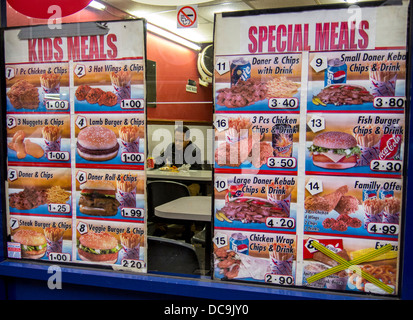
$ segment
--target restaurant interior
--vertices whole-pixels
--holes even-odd
[[[201,155],[201,165],[195,169],[191,168],[171,170],[171,163],[164,163],[168,170],[161,165],[147,171],[148,223],[148,262],[152,272],[164,272],[203,276],[210,275],[211,213],[213,146],[213,87],[212,83],[213,65],[213,30],[215,13],[230,11],[259,10],[298,6],[310,6],[349,2],[350,0],[181,0],[100,0],[91,2],[86,9],[62,19],[62,23],[69,22],[102,21],[143,18],[147,20],[147,44],[146,48],[147,60],[147,126],[146,139],[148,156],[156,159],[155,153],[161,151],[158,145],[167,146],[166,136],[176,140],[176,128],[180,126],[188,126],[190,134],[188,139],[199,148]],[[197,26],[193,28],[177,28],[177,6],[197,4]],[[45,24],[45,20],[27,17],[7,5],[7,27],[27,25]],[[189,198],[186,207],[188,212],[172,215],[163,204],[182,197]],[[163,257],[167,254],[173,254],[176,260],[172,263],[156,263],[158,257]]]

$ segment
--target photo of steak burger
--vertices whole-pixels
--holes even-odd
[[[21,257],[31,259],[39,259],[43,257],[46,251],[47,245],[46,239],[43,233],[38,232],[33,230],[23,229],[17,231],[12,237],[13,241],[21,244]]]
[[[119,144],[116,137],[115,133],[111,130],[105,127],[97,125],[93,125],[85,128],[80,131],[77,138],[77,151],[79,155],[83,158],[87,160],[94,161],[104,161],[112,159],[117,156],[119,148]]]
[[[318,134],[313,140],[313,144],[307,149],[310,151],[314,165],[320,167],[330,169],[344,169],[353,167],[357,164],[357,160],[361,153],[360,149],[357,145],[356,139],[350,134],[342,132],[329,131]]]
[[[84,214],[96,216],[112,216],[116,215],[118,208],[120,204],[116,197],[116,189],[114,185],[109,182],[105,181],[101,181],[89,180],[80,186],[81,191],[81,195],[79,199],[79,211]]]
[[[118,242],[116,238],[110,234],[106,232],[97,233],[89,232],[85,234],[80,236],[78,240],[78,252],[79,256],[83,261],[87,261],[103,263],[108,263],[112,264],[117,262],[118,257],[118,253],[122,247]]]

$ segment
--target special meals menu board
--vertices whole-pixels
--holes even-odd
[[[325,7],[321,9],[216,15],[215,25],[214,123],[215,129],[214,209],[214,279],[234,280],[352,292],[398,295],[400,233],[402,228],[403,160],[405,152],[407,29],[408,3],[402,5],[378,6]]]
[[[36,36],[36,27],[4,30],[5,52],[6,106],[7,146],[7,181],[6,186],[7,216],[9,235],[8,256],[12,258],[39,259],[57,262],[77,262],[110,265],[142,272],[146,272],[145,179],[144,163],[145,155],[145,32],[143,20],[135,20],[94,24],[98,34],[75,34],[60,36],[51,30],[45,33],[50,37]],[[61,26],[73,30],[86,30],[79,24]],[[21,35],[30,33],[27,39]]]

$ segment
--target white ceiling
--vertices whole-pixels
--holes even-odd
[[[339,3],[345,2],[345,0],[102,0],[101,2],[114,7],[131,15],[137,17],[144,17],[149,22],[165,29],[191,41],[198,43],[202,43],[213,42],[213,30],[214,14],[219,12],[277,8],[300,6],[309,6]],[[177,7],[189,4],[197,4],[198,8],[198,23],[197,28],[177,28]],[[367,2],[372,0],[363,0]]]

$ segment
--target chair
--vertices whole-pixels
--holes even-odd
[[[175,224],[180,225],[185,227],[185,232],[184,236],[186,241],[190,243],[190,229],[192,223],[181,220],[170,219],[162,218],[155,216],[155,212],[154,208],[158,206],[176,199],[183,197],[190,196],[189,190],[187,186],[181,183],[173,181],[163,180],[157,180],[153,181],[147,181],[147,212],[148,222],[156,223],[171,224]]]
[[[200,265],[198,257],[194,248],[193,245],[172,239],[149,236],[147,238],[148,272],[162,272],[184,274],[200,275]]]

